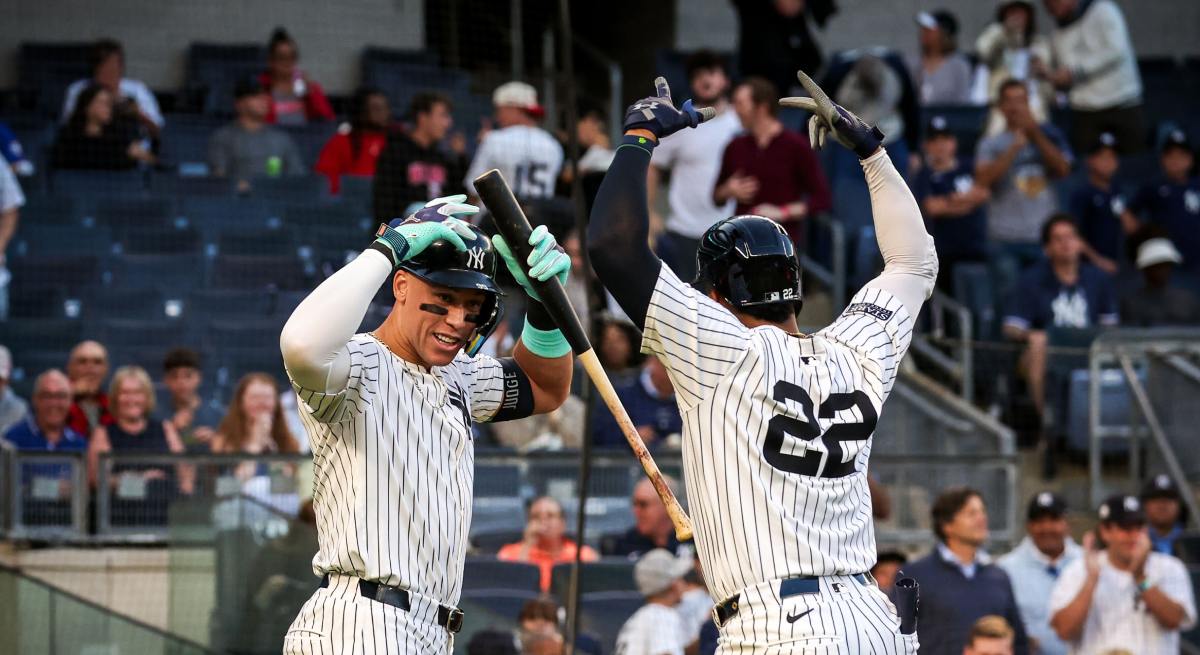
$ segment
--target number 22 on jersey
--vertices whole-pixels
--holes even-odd
[[[858,390],[848,393],[832,393],[817,407],[806,390],[785,380],[778,380],[774,386],[771,396],[779,403],[793,403],[800,406],[803,419],[778,413],[768,422],[767,433],[763,445],[763,455],[768,464],[779,470],[806,476],[830,478],[844,477],[855,472],[855,461],[853,457],[844,462],[842,442],[865,441],[874,431],[879,417],[866,392]],[[826,452],[810,448],[798,455],[782,452],[788,436],[808,442],[821,438]],[[836,419],[839,413],[855,409],[859,410],[862,418],[853,422],[836,423],[823,432],[817,419]]]

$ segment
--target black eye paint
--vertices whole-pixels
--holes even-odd
[[[443,316],[448,315],[449,311],[447,308],[438,305],[427,303],[423,303],[419,305],[419,309],[437,315]]]

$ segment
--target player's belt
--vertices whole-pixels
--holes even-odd
[[[782,579],[779,584],[779,595],[781,600],[787,598],[799,595],[820,594],[820,576],[798,576]],[[712,612],[715,623],[719,629],[739,612],[739,602],[741,594],[736,594],[722,602],[715,605]],[[849,576],[864,586],[868,586],[872,583],[867,573],[858,573]]]
[[[376,582],[358,579],[358,586],[360,595],[366,598],[395,607],[407,612],[411,612],[411,601],[410,592],[405,588],[384,585]],[[452,633],[457,633],[461,630],[463,625],[464,613],[461,609],[439,605],[437,612],[437,624]],[[325,575],[320,586],[324,588],[329,586],[329,576]]]

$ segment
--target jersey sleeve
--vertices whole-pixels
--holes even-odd
[[[345,388],[335,393],[306,387],[300,384],[289,375],[289,380],[299,399],[298,409],[311,415],[317,422],[330,424],[344,422],[362,414],[377,381],[380,359],[379,348],[355,339],[345,345],[350,358],[350,370]]]
[[[740,360],[747,347],[750,331],[726,309],[678,278],[668,266],[663,265],[648,305],[641,347],[641,352],[659,356],[667,370],[677,393],[682,409],[693,407],[701,402],[735,363]]]
[[[899,299],[885,290],[873,287],[865,287],[856,294],[838,319],[821,331],[820,335],[844,345],[857,353],[858,357],[879,363],[881,385],[885,394],[890,391],[898,372],[899,364],[910,345],[914,324],[907,309]]]
[[[505,403],[505,388],[513,375],[509,369],[514,367],[506,367],[503,361],[486,355],[478,355],[473,358],[461,353],[454,360],[454,365],[462,376],[462,382],[466,386],[471,417],[475,422],[489,422],[495,419],[497,414]]]

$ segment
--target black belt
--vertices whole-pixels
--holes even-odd
[[[798,595],[815,594],[820,593],[820,577],[814,576],[799,576],[780,580],[779,593],[781,600],[787,598]],[[717,626],[721,626],[738,614],[740,594],[736,594],[722,602],[715,605],[712,612]],[[871,580],[867,574],[857,573],[850,576],[862,585],[867,586],[871,585]]]
[[[392,606],[407,612],[411,611],[410,593],[407,589],[385,585],[375,582],[359,579],[358,584],[360,595],[371,600]],[[464,612],[460,609],[444,606],[439,604],[437,614],[437,624],[452,633],[458,633],[463,627]],[[324,575],[320,587],[325,588],[329,586],[329,575]]]

